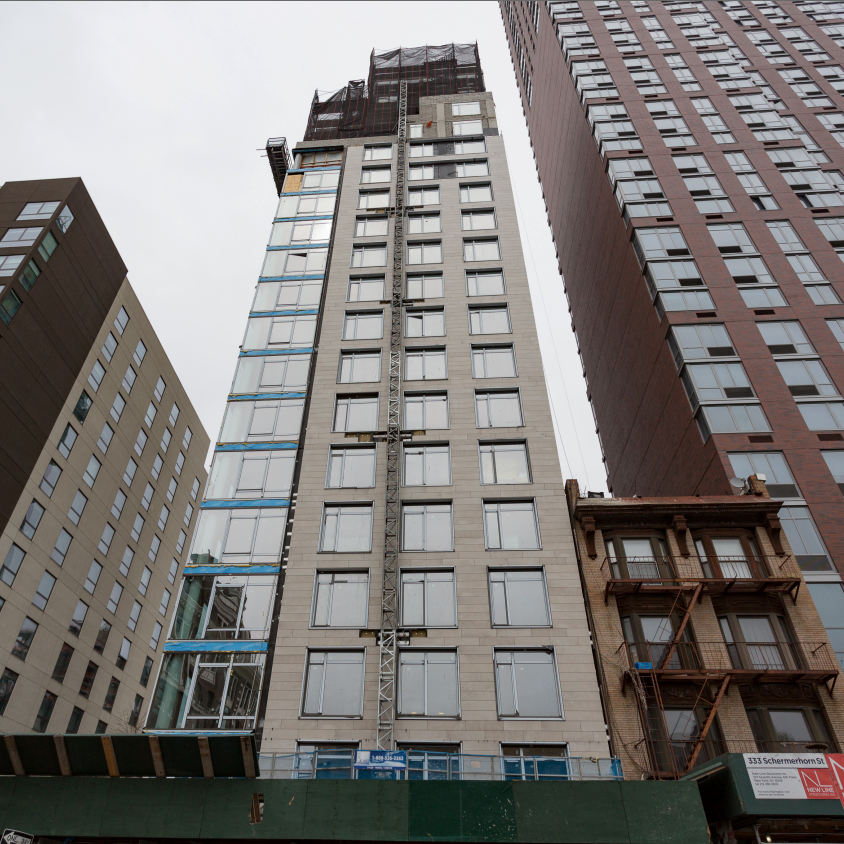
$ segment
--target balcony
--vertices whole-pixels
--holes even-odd
[[[705,558],[700,560],[696,557],[681,558],[673,557],[631,557],[623,560],[610,557],[604,559],[601,569],[606,578],[605,602],[610,594],[661,593],[675,593],[694,590],[699,583],[708,594],[721,594],[727,592],[757,593],[766,592],[787,592],[795,599],[802,581],[799,567],[791,554],[783,557],[774,556]]]
[[[260,777],[266,779],[368,779],[458,781],[622,781],[621,761],[616,758],[576,757],[565,756],[553,757],[536,756],[522,757],[439,753],[430,751],[407,751],[407,770],[385,771],[354,768],[354,749],[338,748],[291,754],[262,754],[258,756]]]
[[[839,671],[838,663],[828,643],[824,642],[728,642],[722,641],[682,641],[675,643],[625,643],[630,668],[621,683],[624,689],[628,673],[634,672],[639,675],[652,675],[663,681],[682,682],[702,681],[729,677],[739,682],[789,683],[806,682],[834,684]]]

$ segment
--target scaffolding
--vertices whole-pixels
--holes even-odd
[[[477,43],[402,48],[371,54],[368,80],[352,80],[342,89],[327,94],[315,91],[304,139],[309,141],[395,134],[399,116],[399,91],[402,83],[406,89],[406,114],[418,114],[420,97],[481,92],[485,90]]]
[[[403,280],[405,189],[404,183],[407,129],[407,81],[401,80],[398,93],[397,132],[398,137],[395,187],[393,261],[391,295],[391,314],[387,427],[385,440],[386,448],[386,477],[384,553],[382,579],[382,614],[379,638],[379,662],[377,748],[392,749],[394,741],[395,683],[398,625],[397,592],[397,578],[399,543],[399,479],[401,439],[401,386],[402,318],[404,297]]]

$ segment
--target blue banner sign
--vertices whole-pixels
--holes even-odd
[[[407,770],[407,756],[406,751],[366,750],[355,750],[354,769],[379,770]]]

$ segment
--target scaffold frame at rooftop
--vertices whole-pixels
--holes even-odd
[[[325,140],[366,136],[395,134],[398,118],[398,86],[401,80],[408,84],[408,114],[418,113],[419,97],[481,92],[485,90],[477,43],[402,48],[371,54],[368,80],[353,80],[340,90],[327,94],[315,91],[304,140]]]

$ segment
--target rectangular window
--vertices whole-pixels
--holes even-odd
[[[43,506],[33,499],[26,511],[20,529],[25,537],[32,539],[36,531],[44,512]]]
[[[316,577],[311,623],[313,627],[362,628],[366,626],[368,611],[368,572],[317,572]]]
[[[814,396],[838,396],[838,391],[826,370],[818,360],[777,360],[777,366],[785,382],[793,396],[797,397]]]
[[[172,434],[168,428],[165,428],[162,434],[162,438],[160,444],[161,452],[166,454],[167,451],[172,438]]]
[[[136,373],[132,366],[129,365],[122,380],[122,385],[127,394],[131,393],[133,387],[137,377]]]
[[[489,574],[489,586],[492,626],[540,627],[550,626],[551,622],[544,573],[543,569],[490,569]]]
[[[353,247],[350,266],[354,268],[365,267],[382,267],[386,265],[386,244],[376,244],[366,245],[358,244]]]
[[[336,398],[333,425],[332,430],[340,432],[373,431],[378,428],[378,395],[366,395],[346,396],[338,395]]]
[[[107,554],[114,536],[115,532],[114,528],[110,524],[106,523],[101,536],[100,540],[98,544],[98,548],[103,555]]]
[[[170,590],[164,589],[160,603],[159,608],[159,612],[161,615],[166,617],[167,610],[172,596]]]
[[[458,663],[456,650],[437,650],[425,651],[414,649],[402,649],[399,654],[398,681],[398,701],[397,714],[401,717],[455,717],[459,715]]]
[[[496,649],[494,658],[498,712],[499,717],[562,718],[562,708],[559,683],[553,649],[513,650]]]
[[[156,622],[153,628],[153,632],[150,639],[149,646],[151,650],[156,650],[158,646],[160,637],[162,630],[162,626],[160,622]]]
[[[23,254],[17,254],[15,255],[4,255],[0,256],[0,277],[8,277],[12,276],[21,264],[26,256]]]
[[[470,271],[466,271],[467,287],[467,292],[469,296],[486,296],[501,295],[505,293],[504,277],[503,272],[500,270]]]
[[[62,566],[72,540],[72,535],[63,528],[60,531],[54,547],[50,555],[51,560],[59,566]],[[0,578],[2,578],[2,573],[0,573]]]
[[[492,201],[492,186],[488,184],[468,184],[460,186],[460,203],[478,202],[488,202]]]
[[[386,145],[368,145],[364,147],[363,160],[389,160],[392,156],[392,146],[388,144]]]
[[[27,616],[24,619],[14,644],[11,651],[12,655],[24,661],[27,655],[38,627],[36,622]]]
[[[733,452],[728,454],[732,469],[736,476],[745,479],[752,475],[764,476],[767,488],[771,496],[777,498],[791,498],[800,497],[800,493],[795,480],[783,455],[778,452],[751,452],[739,453]]]
[[[66,733],[71,734],[77,734],[81,725],[82,719],[84,715],[84,711],[77,706],[74,706],[67,726]]]
[[[406,444],[403,449],[402,482],[404,486],[420,486],[427,485],[436,486],[451,485],[450,448],[448,444],[440,445],[429,444],[421,445],[412,445]]]
[[[68,517],[73,524],[78,525],[88,500],[86,496],[78,489],[68,512]]]
[[[375,486],[376,446],[350,447],[332,446],[329,451],[329,456],[326,480],[326,488],[369,488]]]
[[[81,631],[88,610],[88,606],[83,600],[78,600],[77,604],[70,622],[68,630],[74,635],[78,637]]]
[[[412,214],[408,215],[408,234],[419,234],[438,233],[442,231],[441,224],[441,220],[439,212],[423,214]]]
[[[347,312],[344,319],[343,340],[380,339],[383,335],[383,311],[362,311],[360,312]]]
[[[518,484],[531,482],[526,443],[522,442],[501,442],[497,443],[479,443],[480,477],[482,484]]]
[[[452,135],[459,136],[483,134],[483,125],[482,120],[467,120],[465,121],[452,121]]]
[[[357,207],[362,210],[387,209],[390,205],[390,196],[389,191],[361,191],[358,197],[358,202]]]
[[[138,467],[134,459],[130,457],[123,475],[123,481],[130,488]]]
[[[345,553],[370,551],[372,546],[372,530],[373,506],[370,502],[363,504],[335,505],[324,505],[319,550],[323,552],[338,552]]]
[[[163,395],[166,388],[166,383],[163,378],[159,376],[157,380],[156,384],[154,388],[154,396],[157,401],[161,401]]]
[[[0,715],[4,714],[19,675],[10,669],[6,668],[0,678]]]
[[[336,651],[309,650],[307,655],[306,670],[302,707],[302,715],[306,717],[361,717],[363,705],[364,661],[365,654],[364,650]]]
[[[134,551],[131,547],[127,545],[124,550],[119,568],[121,574],[125,576],[129,573],[134,557]]]
[[[348,288],[347,301],[351,302],[370,301],[382,301],[385,297],[385,281],[384,276],[372,276],[370,277],[356,277],[350,279]]]
[[[400,588],[401,626],[406,627],[457,627],[457,620],[455,578],[453,569],[418,570],[405,570],[400,575]]]
[[[93,487],[95,481],[98,475],[101,465],[100,461],[96,457],[92,455],[83,474],[83,479],[89,487]]]
[[[145,424],[151,429],[156,415],[157,413],[157,409],[154,403],[151,401],[148,405],[147,410],[144,417]]]
[[[403,427],[418,430],[446,429],[449,427],[448,398],[447,393],[411,394],[405,393],[403,400]]]
[[[435,263],[442,263],[442,245],[440,241],[428,241],[426,242],[409,242],[407,246],[407,264],[412,265]]]
[[[47,202],[32,202],[26,203],[23,209],[16,219],[19,220],[33,220],[47,218],[51,217],[59,207],[60,201],[49,201]]]
[[[476,423],[479,428],[510,427],[521,427],[524,423],[519,394],[519,391],[496,391],[484,392],[476,391],[475,395],[476,413]]]
[[[142,456],[145,446],[148,440],[148,436],[144,430],[140,429],[138,434],[134,446],[134,451],[139,455],[137,456]]]
[[[93,401],[84,389],[80,395],[74,408],[73,413],[76,418],[80,423],[84,423]]]
[[[106,422],[103,427],[102,431],[97,441],[97,446],[103,454],[106,454],[109,446],[114,436],[114,432],[110,425]]]
[[[464,240],[464,261],[477,261],[500,260],[501,256],[500,251],[499,242],[497,238],[487,238],[489,239]]]
[[[132,607],[127,624],[130,631],[135,631],[142,609],[141,603],[135,600]]]
[[[40,489],[48,498],[51,497],[62,471],[56,462],[51,460],[46,468],[43,476],[39,485]]]
[[[41,733],[45,732],[48,726],[57,698],[55,694],[47,690],[45,693],[33,724],[33,731]]]
[[[97,584],[102,571],[102,565],[95,561],[93,561],[90,566],[84,585],[85,590],[92,594],[94,593]]]
[[[74,648],[67,643],[63,643],[52,673],[52,679],[62,684],[71,660],[74,653]]]
[[[129,316],[125,309],[121,306],[114,320],[114,326],[118,333],[118,334],[122,336],[129,321]]]
[[[483,502],[485,537],[486,550],[507,550],[540,549],[539,529],[534,501],[503,501],[498,500]]]
[[[89,661],[82,682],[80,686],[79,695],[87,699],[90,695],[96,676],[98,669],[98,665],[92,661]]]
[[[38,609],[43,610],[45,609],[56,581],[55,577],[46,570],[42,575],[34,596],[32,602]]]
[[[74,428],[68,424],[65,428],[61,438],[58,444],[58,450],[61,455],[66,458],[70,456],[69,455],[78,435]]]
[[[9,586],[13,585],[16,575],[25,556],[25,552],[16,544],[12,544],[6,555],[2,568],[0,568],[0,580]]]
[[[108,712],[111,712],[116,698],[120,682],[117,678],[112,677],[109,684],[103,705],[103,709]]]
[[[408,381],[413,380],[441,380],[447,378],[446,352],[445,348],[405,348],[405,360],[404,379]]]
[[[452,503],[413,504],[402,504],[402,551],[450,551],[454,549],[453,532],[453,520]]]
[[[418,274],[408,275],[407,280],[407,295],[409,299],[440,298],[444,297],[444,286],[443,275],[440,273],[428,273],[426,274]]]
[[[479,101],[468,101],[464,102],[452,102],[452,115],[457,116],[466,116],[477,115],[481,114]]]
[[[405,315],[405,336],[411,338],[441,336],[445,336],[445,319],[444,308],[429,308],[427,309],[407,309]]]
[[[698,414],[697,420],[705,439],[710,433],[729,433],[762,432],[770,431],[770,427],[766,417],[760,405],[752,404],[734,404],[730,405],[707,405],[702,407]]]
[[[367,383],[380,381],[381,373],[381,351],[341,351],[338,375],[338,383]]]
[[[507,305],[487,306],[483,307],[477,306],[470,307],[468,311],[469,317],[469,334],[482,334],[511,333],[511,327],[509,315],[509,310]]]
[[[408,190],[408,206],[413,207],[417,207],[440,204],[440,197],[439,186],[434,187],[414,188]]]
[[[463,211],[461,217],[462,225],[462,229],[468,231],[494,229],[497,227],[495,213],[493,209],[479,210]]]
[[[139,539],[144,526],[145,521],[143,517],[140,513],[137,513],[130,534],[132,539],[137,542]]]
[[[88,377],[88,382],[94,392],[97,392],[105,375],[105,369],[101,363],[97,360],[95,360],[91,372]]]
[[[120,393],[117,393],[110,410],[110,415],[117,424],[127,403]]]
[[[844,402],[814,402],[808,403],[802,402],[798,404],[798,408],[808,428],[813,431],[836,430],[844,430]]]
[[[115,581],[107,604],[108,611],[112,613],[116,613],[123,591],[123,586],[119,583]]]

